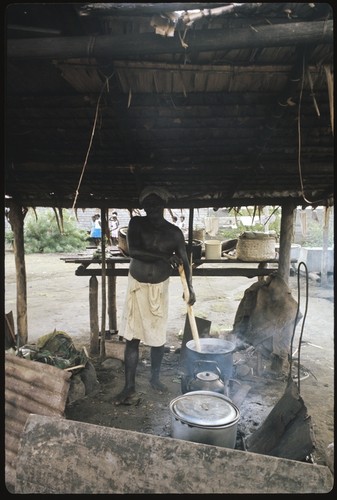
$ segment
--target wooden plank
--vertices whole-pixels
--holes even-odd
[[[328,467],[316,465],[219,447],[114,428],[110,428],[58,418],[30,414],[23,433],[16,471],[15,494],[136,494],[247,493],[326,493],[332,490],[333,477]]]
[[[87,268],[89,269],[82,269],[81,266],[75,271],[75,276],[102,276],[102,269],[98,268],[94,269]],[[128,274],[128,269],[106,269],[105,273],[107,277],[114,276],[127,276]]]
[[[101,265],[101,258],[94,259],[91,255],[85,256],[79,256],[67,257],[63,257],[59,259],[62,260],[66,263],[76,263],[81,265],[86,268],[92,264],[96,264]],[[234,258],[223,257],[219,259],[208,259],[204,258],[200,259],[196,259],[192,262],[197,265],[201,265],[209,263],[214,264],[214,263],[229,264],[246,264],[248,262]],[[120,257],[110,257],[106,258],[106,264],[130,264],[130,258]],[[263,261],[249,261],[250,264],[254,263],[258,264],[265,263],[278,263],[278,259],[270,259]],[[292,262],[297,262],[297,259],[292,259]]]
[[[272,273],[276,271],[276,269],[269,269],[265,268],[261,269],[255,268],[238,268],[234,267],[232,268],[197,268],[193,270],[193,276],[244,276],[248,278],[252,278],[256,276],[267,276]]]
[[[246,276],[247,278],[251,278],[257,276],[266,276],[274,272],[277,269],[269,269],[247,268],[219,268],[195,268],[193,271],[193,276]],[[80,271],[77,269],[75,273],[76,276],[102,276],[102,269],[84,269]],[[106,269],[106,276],[128,276],[128,269]],[[173,271],[171,276],[178,276],[177,271]]]

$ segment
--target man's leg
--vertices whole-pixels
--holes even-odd
[[[126,340],[126,344],[124,353],[125,375],[125,384],[123,389],[118,395],[113,398],[117,404],[123,403],[130,396],[135,392],[135,383],[136,371],[138,363],[139,355],[139,339],[133,339],[130,341]]]
[[[162,392],[167,392],[167,387],[159,381],[159,377],[161,365],[164,354],[164,345],[157,347],[151,347],[151,374],[150,383],[153,389]]]

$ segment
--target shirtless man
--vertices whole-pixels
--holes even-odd
[[[116,404],[125,403],[130,396],[135,393],[135,382],[136,372],[139,356],[139,344],[141,339],[146,345],[151,346],[151,374],[150,383],[153,389],[163,392],[168,389],[160,382],[159,375],[164,352],[168,313],[168,292],[169,278],[178,265],[183,264],[189,291],[189,304],[193,305],[196,299],[192,284],[192,279],[185,244],[184,236],[179,228],[164,218],[164,208],[170,194],[163,188],[148,187],[142,191],[139,200],[147,216],[135,216],[130,219],[127,233],[128,251],[131,259],[128,278],[128,285],[120,332],[126,342],[124,357],[125,369],[125,384],[123,390],[113,398]]]

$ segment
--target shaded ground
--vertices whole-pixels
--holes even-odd
[[[168,387],[168,393],[159,394],[152,389],[148,383],[150,373],[149,348],[142,346],[137,378],[137,392],[130,405],[115,406],[110,399],[123,387],[124,375],[122,360],[114,359],[110,367],[104,368],[99,359],[92,359],[99,383],[99,389],[96,393],[73,402],[66,407],[66,418],[106,426],[112,426],[162,436],[170,436],[171,424],[169,404],[172,399],[181,394],[181,383],[179,365],[179,350],[186,317],[186,307],[182,299],[182,288],[179,278],[172,278],[170,286],[170,310],[167,343],[168,351],[165,355],[162,370],[162,380]],[[309,305],[303,332],[300,361],[308,377],[301,381],[301,395],[311,417],[315,438],[314,462],[325,465],[327,461],[326,450],[334,438],[334,345],[333,341],[334,313],[334,299],[332,282],[323,288],[317,282],[309,281]],[[54,254],[50,255],[26,255],[27,278],[29,343],[33,343],[37,338],[56,329],[67,332],[73,339],[78,348],[90,342],[88,299],[89,295],[88,278],[75,276],[76,265],[63,263],[59,258],[65,255]],[[239,277],[222,278],[214,277],[195,277],[194,283],[197,299],[194,309],[195,315],[211,321],[211,335],[221,338],[227,338],[233,324],[236,311],[244,292],[255,280]],[[261,424],[283,394],[287,383],[281,380],[272,380],[265,375],[257,376],[255,355],[243,352],[234,354],[235,363],[240,360],[253,370],[244,376],[237,377],[237,382],[250,385],[250,390],[240,405],[241,417],[238,436],[250,434]],[[5,312],[13,311],[15,317],[16,306],[15,269],[13,252],[6,252],[5,269]],[[119,318],[123,302],[126,278],[117,278],[117,309]],[[305,280],[300,278],[300,304],[303,312],[305,301]],[[291,276],[289,284],[296,300],[298,295],[297,278]],[[114,335],[111,340],[106,340],[106,345],[119,344],[118,335]],[[294,346],[297,347],[302,323],[297,326]],[[238,383],[232,383],[230,397],[237,391]],[[238,437],[237,448],[244,446]],[[268,362],[264,361],[265,367],[268,371]],[[117,347],[121,353],[123,346]]]

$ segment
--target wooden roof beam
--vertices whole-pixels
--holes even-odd
[[[333,20],[328,21],[292,23],[252,27],[229,31],[224,30],[188,31],[184,40],[188,47],[184,48],[177,33],[173,38],[162,37],[151,33],[144,33],[136,35],[110,36],[106,35],[94,36],[56,37],[17,39],[9,39],[7,43],[7,54],[9,59],[51,59],[49,58],[60,59],[89,57],[100,58],[108,57],[117,60],[153,54],[170,53],[188,53],[190,48],[195,52],[245,48],[272,47],[295,45],[333,43]]]

